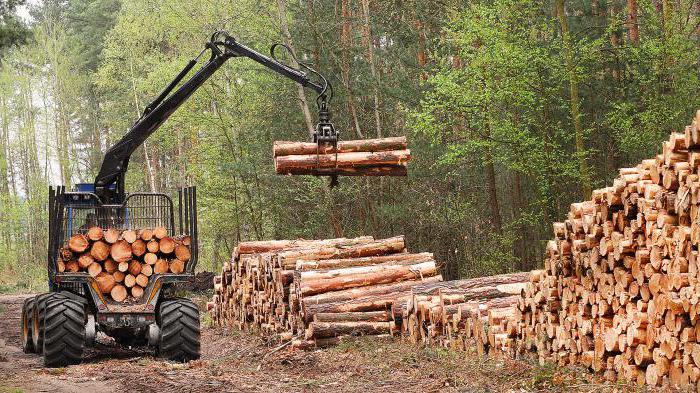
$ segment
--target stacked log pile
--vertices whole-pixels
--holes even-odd
[[[482,353],[490,347],[500,346],[502,340],[508,339],[507,328],[514,328],[514,324],[503,326],[501,322],[507,323],[508,317],[515,314],[515,308],[521,292],[527,284],[530,272],[506,274],[461,280],[422,284],[413,288],[410,297],[396,302],[393,307],[392,316],[397,324],[401,323],[403,335],[413,342],[433,346],[439,346],[456,350],[464,350],[471,347]]]
[[[572,204],[566,220],[553,226],[555,238],[548,243],[545,270],[535,274],[519,300],[515,324],[510,339],[517,339],[518,350],[535,350],[541,359],[564,364],[583,364],[613,380],[621,379],[651,386],[700,386],[700,325],[698,316],[700,299],[698,247],[700,240],[700,182],[698,172],[700,161],[700,110],[693,124],[687,128],[685,134],[675,133],[663,145],[662,153],[631,168],[622,168],[612,186],[593,191],[591,200]]]
[[[407,164],[411,156],[405,137],[388,138],[345,141],[339,142],[336,149],[331,145],[318,145],[314,143],[275,141],[273,148],[273,154],[276,173],[287,175],[333,175],[356,176],[407,176]]]
[[[61,248],[56,266],[59,273],[71,273],[86,272],[95,279],[101,292],[117,302],[140,299],[143,293],[153,275],[170,273],[179,274],[184,272],[191,256],[190,244],[191,240],[189,236],[170,237],[165,227],[142,229],[138,231],[110,228],[106,230],[98,226],[90,227],[85,233],[77,233],[71,236]]]
[[[224,265],[221,275],[214,278],[215,290],[212,301],[208,304],[213,320],[219,325],[260,332],[267,335],[277,335],[284,340],[293,340],[293,346],[304,348],[323,346],[339,342],[347,336],[392,334],[397,332],[390,313],[395,300],[410,296],[412,286],[422,283],[433,283],[441,281],[433,255],[429,253],[412,254],[407,252],[403,236],[379,240],[369,237],[312,240],[243,242],[236,247],[231,262]]]

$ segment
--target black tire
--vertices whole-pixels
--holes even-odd
[[[63,298],[61,299],[54,299],[47,303],[47,309],[45,317],[45,323],[43,345],[44,361],[45,367],[62,367],[80,363],[85,345],[85,309],[83,304],[71,299]]]
[[[32,336],[33,324],[32,320],[34,309],[35,299],[36,298],[32,297],[25,300],[22,307],[21,326],[21,342],[22,348],[24,353],[36,353],[33,343]]]
[[[158,347],[158,356],[170,360],[181,362],[199,359],[200,355],[200,328],[199,311],[196,305],[191,301],[186,299],[167,300],[161,303],[157,317],[161,332],[160,341]]]
[[[32,320],[33,325],[32,332],[32,340],[35,351],[40,354],[43,353],[44,322],[46,311],[46,305],[50,300],[67,298],[66,296],[57,292],[51,292],[38,295],[35,298],[35,306],[33,311]]]

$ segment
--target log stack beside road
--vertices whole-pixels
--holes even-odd
[[[612,380],[624,379],[641,385],[691,387],[700,387],[700,270],[698,252],[700,241],[700,110],[691,126],[687,126],[685,134],[675,132],[663,145],[662,153],[633,167],[621,169],[612,186],[594,191],[590,200],[572,204],[566,220],[553,225],[554,237],[548,244],[544,270],[535,274],[519,300],[513,328],[508,338],[519,351],[531,350],[536,352],[541,360],[564,364],[582,364]]]
[[[508,336],[506,327],[501,326],[501,321],[506,321],[508,316],[515,314],[515,308],[521,292],[526,286],[531,273],[514,273],[460,280],[422,284],[412,288],[410,297],[396,301],[393,308],[392,315],[396,324],[401,326],[403,335],[414,343],[430,346],[439,346],[456,350],[464,350],[468,348],[476,348],[477,352],[483,353],[490,347],[501,345],[501,341]]]
[[[410,296],[412,286],[422,283],[433,283],[441,281],[433,255],[429,253],[412,254],[407,252],[403,236],[384,239],[375,239],[371,237],[345,238],[318,240],[284,240],[240,243],[235,249],[231,262],[224,265],[221,276],[215,277],[215,294],[208,306],[215,322],[219,325],[277,335],[284,340],[293,340],[294,346],[303,348],[323,346],[339,342],[347,336],[393,334],[398,332],[390,314],[394,301]]]

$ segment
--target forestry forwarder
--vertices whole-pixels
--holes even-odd
[[[301,67],[317,77],[319,81],[312,81],[306,72],[291,67],[277,60],[274,55],[276,46],[281,46],[291,53],[288,47],[279,44],[272,46],[270,58],[243,45],[225,32],[215,32],[200,54],[190,62],[145,110],[143,114],[120,141],[108,150],[94,184],[78,184],[73,192],[61,186],[49,190],[48,292],[26,300],[22,314],[22,338],[24,352],[43,354],[45,367],[58,367],[80,363],[85,347],[94,346],[97,331],[102,332],[124,345],[148,345],[156,348],[157,355],[170,360],[185,361],[200,358],[200,330],[198,309],[192,300],[174,297],[173,283],[193,281],[198,254],[196,187],[186,187],[178,191],[178,227],[176,227],[173,202],[168,195],[160,193],[126,193],[125,188],[125,175],[131,155],[184,102],[227,60],[234,57],[246,57],[318,93],[319,120],[314,137],[315,143],[337,145],[338,136],[331,122],[328,103],[332,97],[332,88],[325,77],[303,63]],[[58,272],[59,249],[73,233],[86,231],[92,224],[103,228],[134,229],[166,227],[170,236],[177,233],[190,237],[191,258],[182,274],[153,274],[140,299],[126,303],[118,303],[103,296],[95,279],[87,273]],[[211,53],[209,60],[182,85],[177,87],[207,51]]]

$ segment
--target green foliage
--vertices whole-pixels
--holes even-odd
[[[6,51],[12,47],[26,43],[29,35],[30,37],[30,31],[21,19],[16,14],[16,8],[24,4],[26,0],[0,0],[0,57],[4,57]]]
[[[585,149],[577,154],[569,95],[570,79],[553,5],[532,0],[448,1],[435,8],[430,2],[370,2],[367,15],[360,2],[286,2],[286,19],[298,57],[328,75],[337,92],[332,104],[334,122],[344,138],[408,135],[413,156],[408,179],[341,179],[340,187],[330,189],[325,178],[274,176],[270,146],[274,140],[303,140],[308,136],[295,85],[247,59],[231,59],[132,155],[127,180],[128,190],[173,192],[182,185],[198,185],[201,269],[219,270],[239,240],[373,235],[377,237],[406,234],[411,251],[434,251],[448,279],[539,267],[544,243],[551,235],[551,221],[562,219],[570,203],[581,199],[581,158],[591,167],[593,186],[609,184],[617,169],[658,153],[659,143],[673,130],[682,130],[700,104],[694,90],[698,83],[697,17],[690,5],[659,11],[653,3],[639,3],[640,41],[632,42],[627,35],[626,2],[565,2],[574,59],[573,75],[578,81]],[[278,2],[261,3],[250,0],[231,2],[157,0],[45,1],[32,10],[31,41],[9,50],[0,70],[0,174],[0,286],[29,291],[45,285],[46,185],[94,180],[106,149],[119,139],[184,65],[199,53],[212,32],[224,28],[242,42],[260,51],[282,40]],[[306,97],[314,114],[314,94],[307,89]]]

